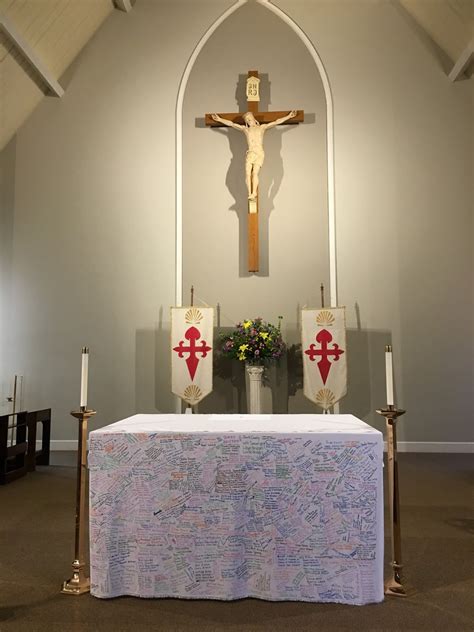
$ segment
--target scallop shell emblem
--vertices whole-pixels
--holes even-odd
[[[183,397],[186,401],[192,405],[200,401],[202,397],[202,390],[198,386],[194,385],[189,385],[184,391]]]
[[[335,320],[334,316],[330,311],[326,310],[321,310],[318,314],[316,318],[316,321],[318,325],[323,326],[329,326],[333,324]]]
[[[335,395],[329,388],[324,388],[319,390],[316,394],[316,403],[325,410],[329,409],[334,405],[335,401]]]
[[[192,307],[186,311],[185,316],[185,321],[190,324],[198,324],[203,318],[202,312],[197,308],[196,307]]]

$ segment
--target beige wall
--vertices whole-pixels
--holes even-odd
[[[2,194],[2,269],[2,294],[11,287],[7,315],[2,310],[2,384],[20,367],[24,371],[27,407],[53,406],[55,414],[54,439],[75,438],[75,426],[67,413],[78,400],[80,346],[91,346],[90,403],[99,411],[94,428],[135,412],[171,410],[168,356],[169,305],[174,301],[174,110],[179,81],[188,58],[204,30],[231,2],[162,2],[139,0],[130,15],[114,12],[63,79],[67,93],[61,101],[44,100],[1,157],[2,173],[8,173],[8,195]],[[472,82],[450,83],[405,16],[389,2],[295,2],[283,0],[277,3],[299,23],[318,49],[330,78],[334,99],[339,302],[348,308],[350,367],[350,392],[342,408],[380,426],[372,411],[384,402],[383,345],[390,340],[394,345],[398,402],[408,409],[399,437],[409,441],[471,441],[472,388]],[[294,166],[291,132],[284,135],[281,154],[284,166],[280,202],[297,185],[298,173]],[[215,144],[227,166],[230,155],[226,140],[205,129],[198,132]],[[222,187],[215,193],[225,209],[229,207],[229,191]],[[254,283],[253,305],[258,304],[258,282],[273,278],[235,279]],[[295,67],[306,62],[295,44]],[[314,278],[307,272],[308,295],[314,294]],[[200,110],[199,94],[188,93]],[[260,58],[254,64],[264,72]],[[262,295],[262,310],[269,303]]]
[[[18,366],[13,367],[12,362],[5,352],[7,342],[10,336],[9,315],[12,304],[11,287],[13,251],[13,233],[15,201],[14,195],[15,187],[15,157],[16,143],[13,139],[0,154],[0,348],[5,351],[0,354],[0,373],[2,377],[0,385],[0,415],[11,411],[10,405],[6,402],[6,397],[11,395],[11,390],[13,379],[8,380],[6,375],[13,374],[19,370]]]
[[[348,307],[348,322],[354,347],[360,354],[362,373],[352,353],[352,384],[356,384],[342,408],[364,417],[383,400],[383,344],[390,336],[394,346],[398,402],[409,411],[401,426],[401,439],[416,441],[472,441],[473,344],[472,333],[472,131],[473,117],[472,82],[450,83],[431,49],[426,47],[403,12],[387,2],[319,3],[313,12],[312,3],[287,1],[279,3],[303,28],[317,46],[329,75],[334,94],[339,300]],[[360,315],[360,333],[356,305]]]

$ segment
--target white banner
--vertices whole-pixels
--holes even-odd
[[[172,307],[171,312],[171,344],[172,392],[180,397],[192,406],[196,404],[212,391],[213,363],[213,336],[214,314],[213,308],[191,307]]]
[[[347,365],[345,315],[345,307],[310,309],[302,309],[302,350],[304,374],[304,393],[307,398],[314,402],[325,411],[332,407],[347,393]]]

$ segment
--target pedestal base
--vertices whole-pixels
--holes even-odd
[[[261,414],[261,396],[262,380],[264,369],[264,367],[259,365],[246,365],[246,369],[249,377],[249,387],[250,391],[249,404],[249,414]]]
[[[77,560],[73,562],[73,574],[72,578],[64,582],[62,586],[61,593],[76,595],[83,594],[90,591],[90,578],[85,576],[83,567]]]
[[[80,595],[85,593],[90,592],[90,579],[85,580],[80,584],[74,580],[74,577],[69,580],[64,582],[62,586],[61,593],[76,595]]]
[[[403,586],[394,579],[393,578],[386,581],[384,585],[384,594],[388,596],[404,597],[408,596]]]

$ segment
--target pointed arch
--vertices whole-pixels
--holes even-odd
[[[324,90],[326,103],[327,172],[328,232],[329,251],[330,305],[337,306],[337,274],[335,193],[333,102],[329,79],[322,61],[315,47],[308,36],[293,19],[270,0],[256,0],[260,5],[271,11],[281,19],[296,33],[307,49],[316,65],[321,78]],[[176,104],[176,152],[175,230],[176,234],[175,259],[175,301],[177,306],[182,306],[183,290],[182,284],[183,264],[183,127],[182,122],[184,97],[189,77],[198,56],[205,44],[219,26],[240,7],[246,4],[249,0],[235,0],[237,1],[216,19],[203,35],[192,52],[184,71],[179,86]]]

